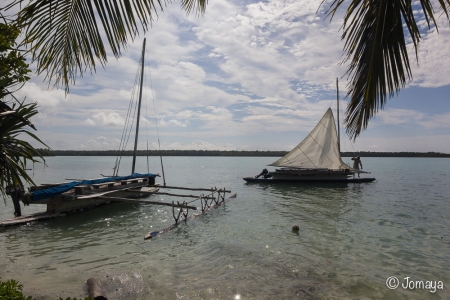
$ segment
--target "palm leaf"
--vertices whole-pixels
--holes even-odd
[[[406,85],[407,79],[412,79],[412,76],[403,26],[407,28],[408,34],[414,44],[416,57],[421,36],[414,14],[411,0],[353,0],[348,7],[344,18],[343,33],[342,37],[345,41],[344,49],[345,57],[343,63],[349,63],[346,75],[350,78],[347,95],[350,100],[346,112],[345,120],[347,133],[354,139],[367,127],[370,119],[374,117],[378,110],[383,108],[388,97],[392,97],[402,88]],[[429,28],[433,26],[437,27],[434,10],[431,0],[419,0],[421,7]],[[450,0],[438,0],[439,7],[449,20],[449,12]],[[328,14],[334,16],[339,6],[343,4],[344,0],[336,0],[331,4]]]
[[[33,56],[33,61],[37,63],[37,73],[44,73],[49,83],[53,81],[57,88],[61,83],[69,93],[69,85],[74,84],[77,77],[87,72],[94,73],[98,62],[103,67],[107,61],[106,49],[102,32],[104,32],[108,44],[116,58],[120,57],[122,52],[126,47],[130,39],[134,40],[140,29],[145,33],[157,15],[158,8],[161,12],[169,0],[42,0],[32,1],[20,11],[18,21],[21,27],[25,29],[25,45],[29,46]],[[195,9],[200,13],[204,13],[207,0],[182,0],[181,6],[188,13]],[[25,0],[16,0],[9,7],[20,4]]]
[[[22,135],[27,135],[32,139],[47,147],[48,146],[29,130],[29,119],[33,116],[38,113],[36,103],[28,104],[20,103],[11,107],[15,110],[15,116],[8,115],[0,117],[0,193],[5,197],[5,190],[7,186],[19,186],[24,190],[24,182],[34,185],[32,178],[27,174],[26,169],[28,163],[46,163],[41,154],[32,146],[27,142],[19,138]]]

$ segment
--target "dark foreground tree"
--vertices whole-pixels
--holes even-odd
[[[28,81],[30,77],[28,75],[30,71],[25,59],[19,49],[17,44],[15,43],[16,39],[20,33],[20,31],[17,27],[10,24],[6,24],[6,20],[4,18],[5,23],[0,23],[0,99],[4,99],[8,96],[13,95],[14,91],[20,89],[26,81]],[[9,107],[1,106],[0,109],[8,110]]]
[[[24,190],[24,182],[34,185],[32,178],[27,174],[26,169],[34,163],[41,163],[45,161],[41,154],[32,146],[27,142],[23,140],[23,136],[28,136],[32,139],[46,146],[30,129],[31,128],[29,120],[38,113],[36,103],[28,104],[18,103],[14,103],[9,106],[15,111],[14,116],[10,115],[0,117],[0,192],[4,197],[7,187],[18,188]]]
[[[407,0],[354,0],[350,1],[334,0],[327,13],[332,17],[341,6],[349,4],[344,19],[342,39],[345,40],[343,63],[350,63],[346,74],[350,79],[347,96],[350,101],[346,111],[346,124],[347,132],[351,138],[356,138],[368,125],[369,121],[379,109],[383,109],[388,97],[392,97],[412,79],[412,75],[405,36],[412,41],[418,63],[418,48],[421,37],[418,21],[424,17],[430,30],[433,26],[438,30],[436,16],[441,15],[449,21],[450,0],[421,0],[417,1]]]
[[[39,138],[32,133],[31,128],[35,130],[34,126],[30,121],[31,117],[37,114],[37,103],[29,104],[19,103],[14,96],[14,92],[22,87],[25,82],[29,79],[28,75],[30,71],[26,62],[15,41],[20,32],[17,27],[7,22],[0,13],[0,18],[6,23],[0,23],[0,193],[4,196],[8,187],[14,190],[19,188],[24,190],[24,183],[34,184],[32,178],[27,174],[26,169],[30,164],[37,162],[44,162],[42,155],[27,142],[21,139],[25,136],[42,144],[45,145]],[[6,99],[10,99],[7,103]]]

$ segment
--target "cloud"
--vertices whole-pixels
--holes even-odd
[[[86,141],[86,147],[89,149],[105,149],[105,147],[107,147],[112,146],[107,142],[107,138],[103,136],[99,136],[94,139]]]
[[[90,118],[86,119],[85,121],[88,125],[95,126],[122,126],[125,124],[124,120],[118,113],[114,112],[100,112],[95,114]]]
[[[319,4],[312,1],[286,1],[282,3],[275,1],[253,3],[248,5],[243,9],[222,1],[211,3],[211,11],[197,22],[201,25],[206,24],[210,26],[200,26],[192,28],[200,40],[214,50],[214,57],[222,56],[226,59],[218,63],[230,83],[238,83],[251,93],[277,97],[279,93],[290,89],[290,81],[299,78],[306,78],[311,82],[327,84],[339,74],[343,74],[343,67],[338,64],[341,58],[342,46],[338,33],[340,24],[333,22],[326,22],[316,14]]]
[[[396,125],[404,123],[412,122],[416,122],[424,118],[424,113],[418,112],[413,110],[405,109],[395,109],[389,108],[384,110],[377,113],[377,119],[381,120],[382,123],[387,124],[391,124]]]
[[[363,136],[357,142],[357,146],[354,147],[360,151],[376,151],[399,152],[407,151],[426,152],[437,152],[448,153],[448,149],[450,148],[450,135],[418,135],[411,137],[379,138],[367,138]],[[346,151],[355,151],[350,149]]]
[[[27,82],[16,94],[17,99],[22,99],[26,97],[27,102],[38,102],[39,106],[43,109],[53,109],[57,106],[64,102],[68,100],[65,95],[64,91],[55,89],[53,90],[47,90],[44,88],[33,82]]]
[[[235,145],[230,144],[226,143],[213,144],[206,141],[200,140],[196,140],[189,143],[185,143],[175,142],[176,143],[163,144],[163,149],[168,150],[227,150],[225,151],[237,150]]]
[[[171,119],[166,121],[165,119],[161,119],[158,123],[159,126],[163,128],[166,127],[186,127],[191,123],[188,121],[182,121],[174,119]]]
[[[434,29],[425,32],[419,45],[418,58],[418,63],[416,62],[412,44],[409,47],[410,51],[409,55],[410,59],[413,77],[413,81],[409,84],[412,86],[427,87],[440,87],[450,85],[450,68],[447,63],[446,57],[448,57],[448,46],[450,43],[450,29],[448,26],[448,21],[445,21],[445,15],[441,15],[438,19],[439,32]]]
[[[418,123],[428,129],[441,128],[446,128],[450,127],[450,112],[446,112],[448,113],[440,114],[436,114],[431,116],[427,118],[427,121],[420,122]]]

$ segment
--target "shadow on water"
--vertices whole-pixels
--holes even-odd
[[[286,183],[273,184],[271,185],[255,183],[245,183],[248,187],[258,192],[265,205],[271,206],[275,211],[278,210],[284,214],[293,217],[301,215],[305,213],[314,215],[318,213],[328,218],[337,218],[346,213],[360,206],[361,201],[363,201],[364,191],[367,184],[328,183],[302,183],[298,184]]]
[[[65,214],[59,217],[41,220],[28,223],[24,225],[6,227],[2,228],[4,232],[15,231],[19,228],[25,229],[27,228],[42,229],[46,228],[50,230],[65,230],[79,226],[87,226],[90,224],[95,223],[104,218],[111,218],[120,214],[126,214],[136,210],[139,206],[138,204],[130,203],[114,203],[105,204],[89,209],[85,209]]]
[[[107,245],[112,242],[117,246],[128,243],[139,244],[143,239],[144,233],[149,230],[152,223],[156,223],[168,213],[164,210],[159,210],[153,206],[131,203],[119,203],[102,205],[92,209],[52,219],[39,221],[16,227],[4,228],[2,236],[5,242],[3,246],[7,252],[15,253],[11,257],[14,261],[24,255],[29,258],[42,258],[46,256],[55,256],[55,253],[66,253],[88,251],[97,247],[106,249],[105,253],[114,252]],[[78,262],[91,261],[104,258],[91,258],[95,255],[76,258]],[[125,235],[128,239],[122,239]]]

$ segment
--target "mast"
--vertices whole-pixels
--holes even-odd
[[[338,82],[338,78],[336,78],[337,94],[337,126],[338,146],[338,150],[340,154],[340,129],[339,112],[339,91]]]
[[[134,148],[133,156],[132,169],[132,175],[135,171],[136,155],[137,151],[138,137],[139,129],[140,113],[142,96],[143,84],[144,68],[145,48],[146,42],[146,38],[144,38],[143,45],[142,53],[141,70],[140,90],[139,97],[138,108],[136,124],[136,130]]]

